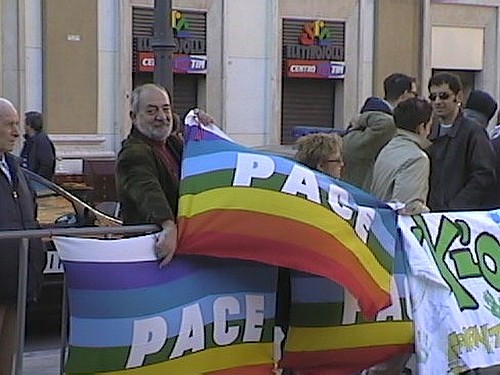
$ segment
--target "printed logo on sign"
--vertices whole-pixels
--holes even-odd
[[[307,46],[316,44],[319,45],[326,45],[330,44],[328,40],[330,36],[330,31],[325,25],[324,21],[317,20],[304,25],[303,30],[300,37],[300,43]]]
[[[290,72],[295,73],[316,73],[316,66],[314,65],[291,65],[290,68]]]
[[[466,221],[458,219],[453,221],[442,215],[437,234],[433,239],[426,221],[422,215],[412,217],[416,225],[411,230],[422,246],[425,242],[428,247],[443,278],[450,288],[454,295],[461,311],[478,309],[479,305],[478,300],[464,284],[464,280],[476,278],[481,278],[493,289],[500,293],[500,245],[494,234],[483,232],[472,238],[471,233],[471,228]],[[449,256],[450,262],[446,262]]]
[[[345,74],[345,65],[344,63],[330,62],[330,75],[332,76],[339,77],[343,77]]]
[[[60,273],[64,272],[62,262],[57,253],[57,251],[52,251],[52,250],[46,252],[46,263],[45,267],[43,271],[44,274]]]
[[[453,332],[448,335],[448,349],[449,373],[458,374],[469,369],[468,367],[463,365],[460,356],[461,353],[468,352],[479,349],[483,349],[490,354],[500,347],[500,324],[493,326],[486,324],[480,326],[476,325],[468,327],[463,327],[462,332]]]
[[[172,23],[172,27],[174,30],[175,36],[178,38],[189,38],[190,34],[188,30],[189,26],[188,22],[182,13],[179,11],[174,10],[171,14]]]
[[[176,55],[174,61],[174,72],[179,73],[203,74],[206,73],[207,67],[207,61],[206,56],[190,55],[192,56],[186,55]]]
[[[413,243],[414,237],[405,239],[408,249],[407,253],[410,258],[411,280],[416,288],[411,290],[418,301],[414,311],[416,315],[415,322],[417,332],[425,333],[425,339],[416,343],[420,373],[437,374],[460,374],[475,368],[483,368],[500,363],[500,231],[497,223],[489,217],[488,213],[449,212],[423,214],[401,219],[403,231],[409,230],[420,244]],[[432,350],[422,349],[423,344]]]
[[[154,57],[145,57],[141,59],[141,65],[145,67],[154,67],[155,65],[155,61]]]

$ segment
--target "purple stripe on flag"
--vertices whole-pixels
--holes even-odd
[[[162,284],[196,273],[199,269],[195,263],[185,261],[181,259],[174,259],[168,266],[160,269],[158,261],[137,262],[123,263],[124,262],[105,263],[64,261],[64,266],[68,288],[96,290],[108,290],[131,289],[153,286]]]
[[[185,137],[186,141],[189,140],[195,140],[193,141],[202,140],[222,140],[223,138],[211,132],[205,130],[200,127],[196,126],[186,126],[184,130],[185,132]]]

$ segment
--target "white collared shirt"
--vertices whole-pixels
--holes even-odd
[[[0,160],[0,169],[7,178],[10,183],[12,183],[12,180],[8,165],[7,164],[5,156],[5,154],[2,154]]]

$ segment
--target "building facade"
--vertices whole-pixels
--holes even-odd
[[[426,83],[434,71],[454,71],[463,78],[467,94],[473,87],[485,90],[500,98],[500,0],[277,0],[174,0],[172,17],[176,46],[174,62],[174,106],[181,115],[194,106],[205,108],[231,137],[246,145],[292,143],[301,126],[345,128],[367,96],[381,95],[383,78],[392,72],[403,72],[417,77],[422,95],[426,95]],[[56,173],[82,173],[83,159],[114,158],[130,128],[128,101],[134,86],[152,80],[154,61],[151,46],[154,0],[0,0],[0,95],[11,99],[21,111],[36,110],[43,111],[47,131],[55,143],[59,160]]]

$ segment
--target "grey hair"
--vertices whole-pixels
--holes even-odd
[[[1,97],[0,98],[0,116],[3,116],[5,111],[9,109],[13,110],[17,115],[17,111],[15,107],[12,102],[5,98]]]
[[[140,86],[136,87],[133,91],[131,95],[130,102],[130,106],[131,112],[136,113],[138,113],[140,104],[140,98],[143,92],[144,91],[150,89],[155,88],[163,92],[170,98],[172,98],[171,97],[168,91],[162,86],[157,84],[151,83],[147,83]]]

